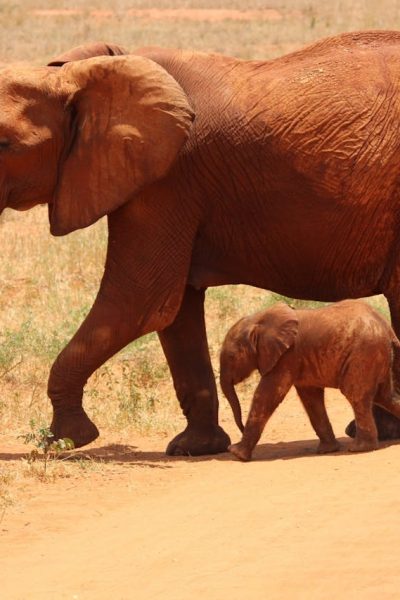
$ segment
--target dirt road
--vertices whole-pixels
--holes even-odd
[[[400,594],[399,540],[400,466],[400,446],[392,445],[370,454],[353,455],[345,451],[347,440],[342,437],[344,451],[334,455],[315,456],[316,441],[299,404],[293,397],[279,409],[257,450],[254,462],[242,464],[227,456],[199,459],[168,459],[163,455],[166,439],[133,440],[134,446],[114,446],[99,442],[92,452],[109,461],[106,471],[91,472],[77,480],[60,479],[53,484],[36,484],[22,508],[8,512],[0,528],[0,597],[5,600],[90,599],[136,600],[205,598],[209,600],[320,599],[378,599],[398,598]],[[333,391],[329,395],[328,410],[336,431],[342,433],[350,415],[348,404]],[[226,414],[224,425],[238,438]],[[5,452],[3,459],[18,458]]]

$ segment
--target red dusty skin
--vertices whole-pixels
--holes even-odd
[[[242,415],[240,403],[237,395],[231,378],[225,377],[223,374],[220,381],[221,387],[231,407],[235,421],[240,431],[243,433],[244,427],[242,420]]]
[[[398,160],[400,149],[398,126],[400,115],[400,32],[392,31],[347,33],[320,41],[291,54],[269,61],[246,61],[220,55],[161,48],[146,48],[124,56],[124,49],[100,43],[77,48],[51,61],[52,67],[10,67],[0,70],[0,205],[21,210],[40,203],[50,203],[51,234],[62,235],[83,228],[108,215],[108,250],[103,280],[94,304],[78,332],[57,359],[51,371],[48,390],[55,409],[54,431],[61,437],[73,437],[83,446],[98,434],[81,413],[83,388],[91,374],[124,346],[150,331],[158,332],[188,427],[169,444],[167,453],[196,455],[226,451],[230,440],[218,425],[218,399],[207,341],[204,314],[204,290],[211,286],[244,283],[294,298],[327,301],[384,294],[388,301],[394,331],[400,336],[400,294]],[[400,409],[392,403],[393,416],[374,411],[380,438],[400,432]],[[400,380],[400,360],[393,358],[394,380]]]

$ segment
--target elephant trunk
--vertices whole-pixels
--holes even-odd
[[[220,381],[222,390],[228,401],[231,407],[235,421],[240,431],[243,433],[244,427],[242,420],[242,415],[240,403],[237,395],[235,389],[232,379],[225,376],[226,375],[221,375]]]

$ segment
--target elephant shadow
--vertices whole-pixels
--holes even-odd
[[[162,451],[144,451],[135,445],[113,443],[98,447],[77,450],[69,454],[62,454],[56,459],[74,461],[91,461],[121,465],[131,464],[137,466],[160,469],[171,469],[174,463],[183,461],[194,463],[215,460],[225,462],[238,461],[228,452],[216,455],[196,456],[168,456]],[[320,459],[327,455],[317,454],[318,439],[311,439],[285,442],[265,443],[258,444],[253,453],[253,461],[291,460],[301,458],[310,457]],[[0,461],[14,461],[26,458],[29,453],[23,452],[0,452]],[[341,448],[330,456],[340,456],[349,454],[347,447],[352,440],[347,437],[337,438]],[[381,442],[378,450],[394,445],[400,445],[400,439]]]
[[[78,450],[68,453],[60,453],[54,460],[68,460],[69,462],[90,461],[102,463],[112,463],[116,465],[121,465],[131,463],[137,466],[162,469],[171,468],[169,463],[186,457],[167,457],[164,452],[156,451],[151,452],[147,451],[141,451],[137,446],[126,444],[117,444],[113,443],[98,447]],[[0,452],[0,461],[16,461],[25,459],[29,456],[29,452],[11,451],[9,452]],[[43,460],[43,456],[38,456],[36,460]]]
[[[322,459],[327,456],[336,457],[353,454],[349,452],[348,447],[352,440],[348,436],[336,438],[340,445],[339,450],[333,453],[325,454],[317,454],[318,440],[312,439],[286,442],[266,443],[259,444],[254,451],[253,456],[253,460],[260,461],[289,460],[310,457],[317,459]],[[378,451],[387,447],[400,444],[400,440],[391,440],[387,441],[380,441]]]
[[[163,451],[142,451],[139,447],[123,444],[110,444],[102,447],[79,451],[73,456],[78,460],[83,458],[118,464],[130,463],[151,468],[172,468],[173,463],[184,461],[194,463],[215,460],[222,462],[238,461],[228,452],[215,455],[195,456],[167,456]],[[318,438],[286,442],[282,441],[274,443],[267,442],[257,445],[252,458],[257,461],[291,460],[301,458],[310,457],[318,459],[324,458],[325,454],[317,454]],[[341,448],[329,456],[340,456],[349,454],[348,447],[352,440],[346,436],[337,438]],[[378,450],[394,445],[400,445],[400,439],[381,442]]]

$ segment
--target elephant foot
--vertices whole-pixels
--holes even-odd
[[[345,430],[346,435],[352,438],[355,438],[356,434],[356,425],[355,420],[352,420],[347,426]]]
[[[56,440],[63,438],[70,438],[74,443],[74,447],[78,448],[88,444],[93,441],[98,437],[99,433],[98,429],[86,414],[82,407],[75,407],[73,408],[54,411],[53,418],[50,429]]]
[[[378,432],[378,439],[382,441],[385,440],[400,439],[400,420],[379,406],[374,405],[373,409],[373,413]],[[347,425],[345,432],[349,437],[355,438],[356,434],[356,425],[354,420]]]
[[[359,440],[355,439],[348,447],[349,452],[367,452],[372,451],[378,449],[379,445],[377,440],[368,440],[370,439],[363,440]]]
[[[338,451],[340,447],[340,445],[336,439],[329,441],[320,441],[320,442],[317,449],[317,453],[320,454],[332,453]]]
[[[195,456],[208,455],[226,452],[230,441],[229,437],[220,426],[215,426],[206,431],[197,429],[193,426],[188,426],[185,430],[174,438],[168,445],[165,453],[170,456]]]
[[[240,460],[244,462],[247,462],[251,460],[252,450],[251,450],[240,442],[239,443],[230,445],[228,448],[229,452],[230,452]]]

